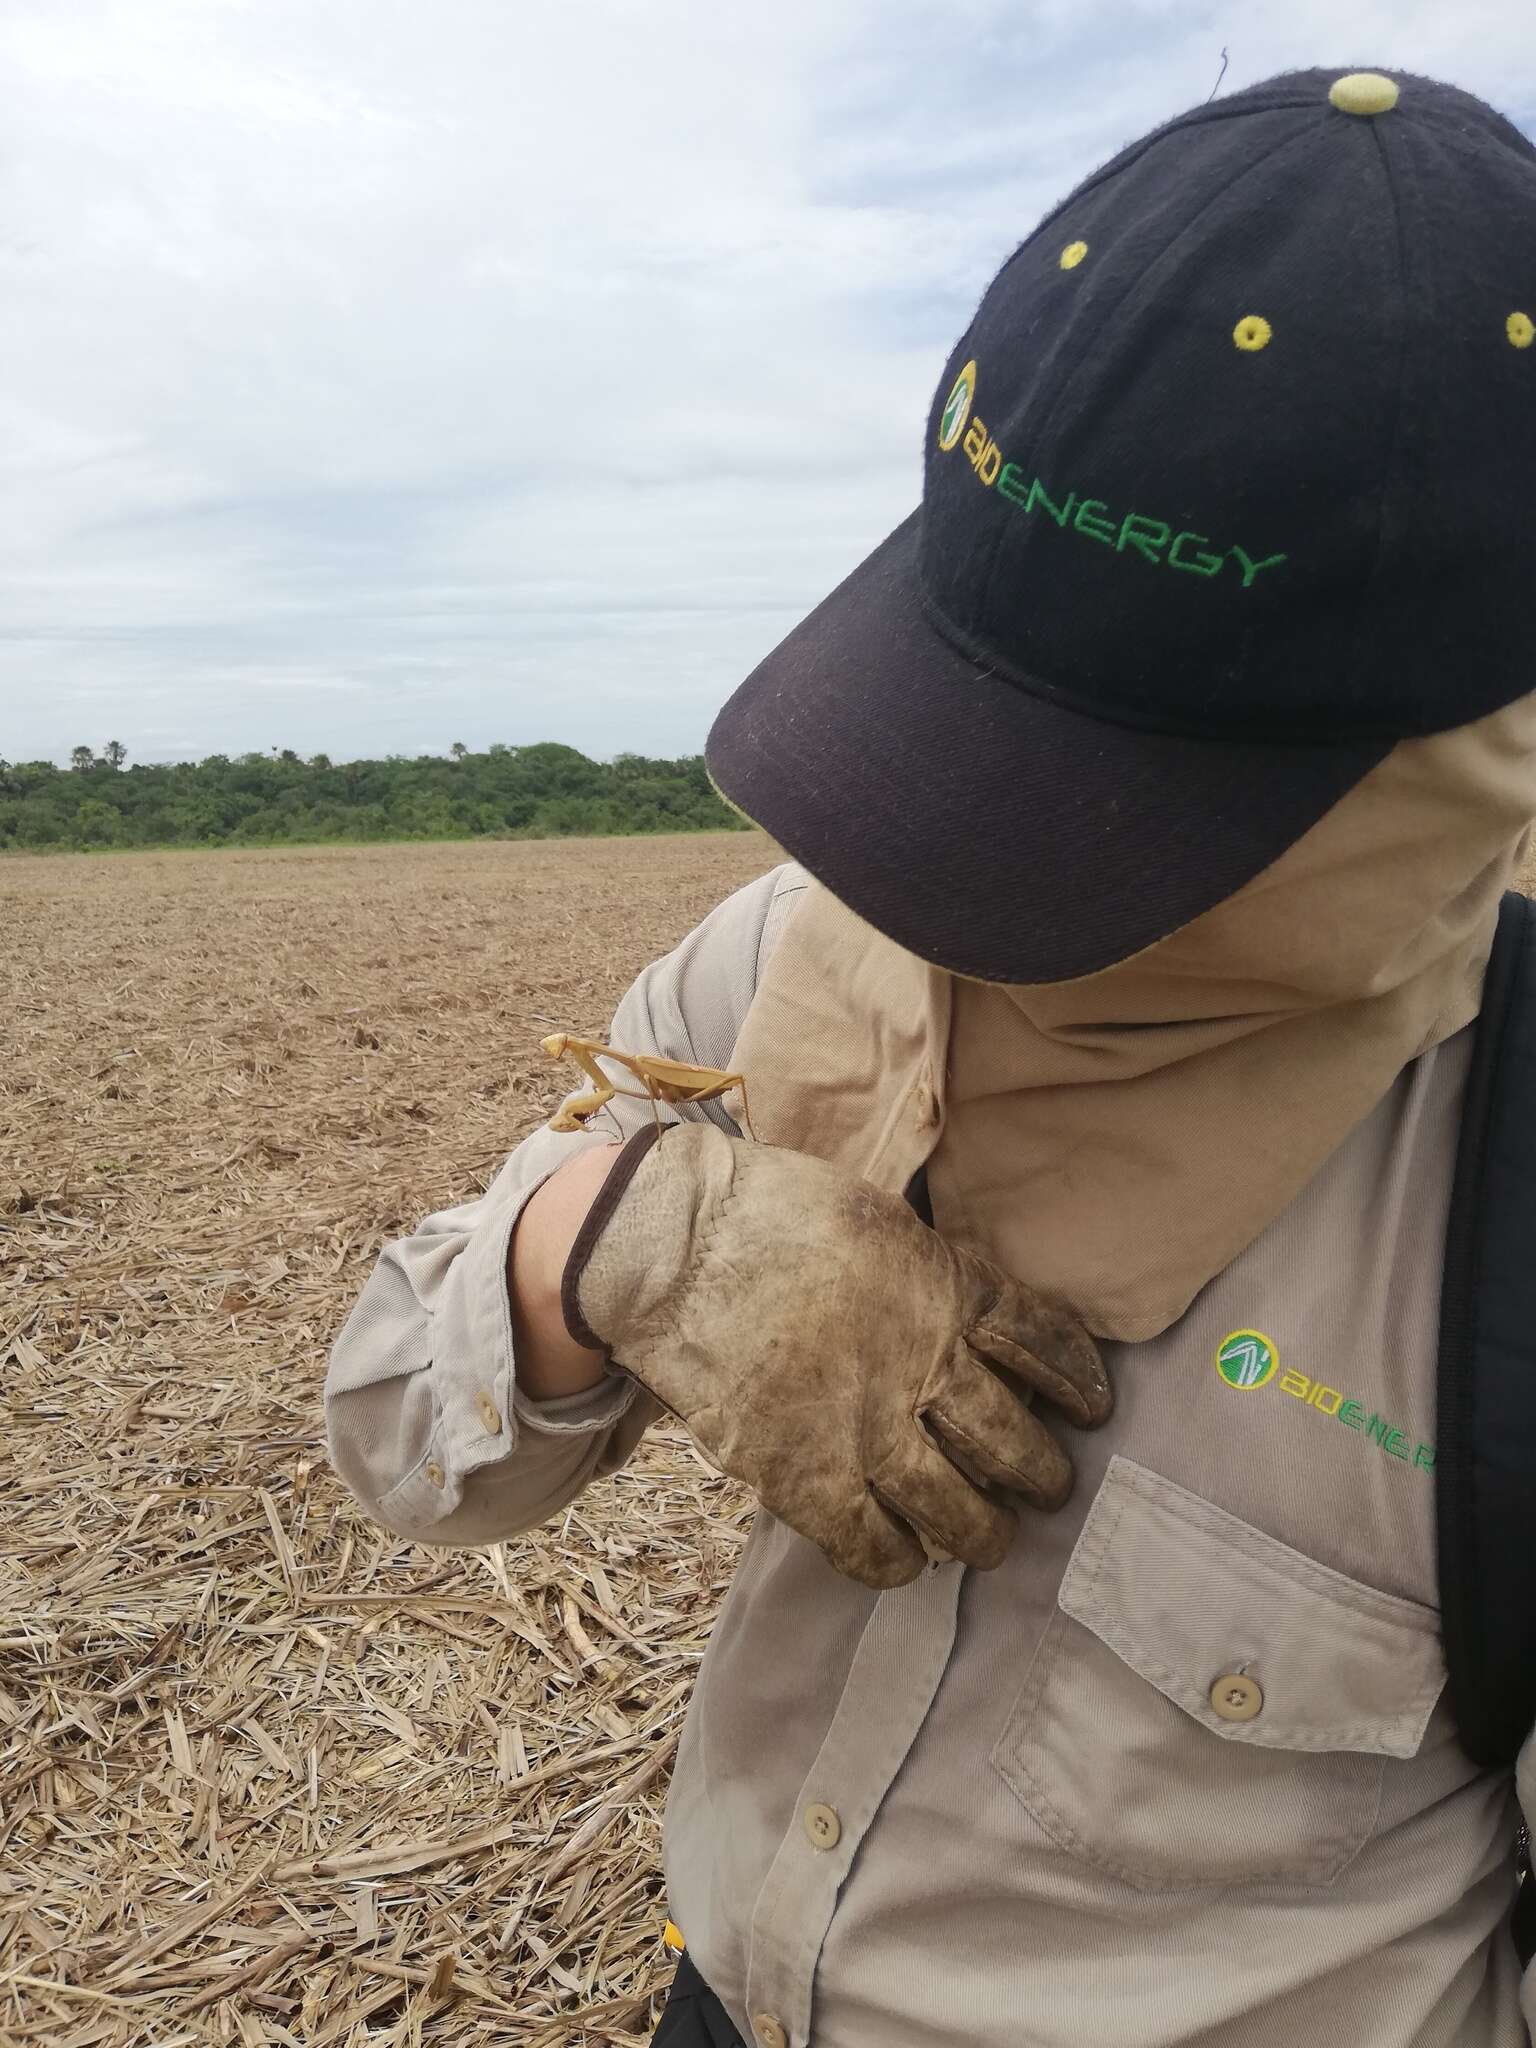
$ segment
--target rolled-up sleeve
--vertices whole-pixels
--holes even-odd
[[[659,1410],[634,1382],[616,1376],[590,1392],[554,1401],[532,1402],[518,1389],[506,1273],[509,1244],[522,1208],[538,1187],[580,1149],[613,1140],[614,1132],[558,1134],[544,1127],[524,1140],[480,1199],[428,1216],[410,1236],[386,1246],[333,1348],[325,1390],[328,1438],[335,1468],[371,1516],[398,1533],[438,1545],[475,1545],[516,1535],[555,1514],[592,1479],[621,1466]],[[626,1049],[712,1066],[726,1064],[752,999],[761,965],[805,881],[799,870],[781,867],[727,899],[672,954],[643,971],[613,1018],[609,1041]],[[626,1136],[651,1117],[650,1105],[618,1097],[610,1107]],[[704,1117],[735,1130],[723,1108],[712,1104],[662,1115]]]

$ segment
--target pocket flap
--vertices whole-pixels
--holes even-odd
[[[1059,1606],[1200,1725],[1231,1741],[1296,1751],[1356,1751],[1406,1759],[1417,1752],[1446,1676],[1434,1612],[1336,1573],[1129,1459],[1115,1456],[1089,1514],[1059,1591]],[[1249,1720],[1218,1715],[1210,1699],[1217,1680],[1235,1673],[1257,1683],[1263,1702]]]

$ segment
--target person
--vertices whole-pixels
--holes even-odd
[[[687,1947],[657,2041],[785,2048],[1171,2048],[1178,2045],[1524,2048],[1536,2003],[1509,1932],[1518,1782],[1463,1753],[1446,1698],[1435,1576],[1435,1352],[1440,1263],[1470,1035],[1498,909],[1535,814],[1536,150],[1466,92],[1407,74],[1302,72],[1196,109],[1127,149],[1053,210],[1002,268],[941,376],[926,425],[923,505],[741,685],[708,742],[715,782],[793,858],[723,904],[622,999],[611,1043],[745,1076],[755,1139],[738,1095],[663,1113],[620,1098],[620,1131],[528,1137],[486,1194],[385,1249],[334,1350],[327,1393],[334,1462],[373,1516],[424,1543],[477,1544],[533,1527],[622,1460],[665,1411],[762,1505],[700,1673],[669,1796],[666,1883]]]

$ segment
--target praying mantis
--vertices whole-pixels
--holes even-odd
[[[541,1040],[542,1050],[552,1058],[570,1057],[595,1085],[591,1092],[571,1097],[549,1121],[549,1128],[558,1132],[578,1132],[617,1095],[651,1102],[659,1124],[659,1104],[701,1103],[720,1098],[733,1088],[741,1091],[743,1119],[748,1134],[755,1139],[748,1106],[745,1077],[741,1075],[649,1054],[630,1054],[600,1041],[559,1032]],[[599,1060],[614,1062],[642,1084],[639,1088],[622,1087],[602,1071]]]

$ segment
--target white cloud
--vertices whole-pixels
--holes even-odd
[[[477,0],[382,8],[372,0],[45,0],[0,21],[0,91],[8,111],[0,196],[0,754],[26,758],[117,735],[141,758],[280,745],[344,754],[558,737],[593,749],[693,750],[731,685],[916,499],[920,428],[932,382],[989,275],[1040,213],[1125,140],[1206,95],[1226,44],[1229,89],[1293,64],[1380,62],[1454,77],[1526,121],[1536,106],[1536,35],[1526,3],[1173,7],[1168,0],[970,0],[948,7],[783,0],[771,9],[718,9],[698,0],[578,0],[542,10]]]

